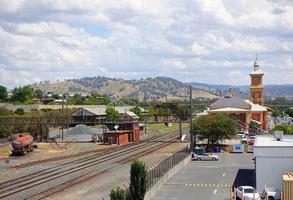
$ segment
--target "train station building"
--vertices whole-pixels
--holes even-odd
[[[252,120],[259,124],[262,130],[267,130],[268,126],[267,114],[270,109],[264,106],[263,89],[263,81],[262,81],[264,73],[259,70],[259,64],[256,57],[256,59],[254,62],[254,71],[250,75],[251,80],[250,89],[250,94],[249,98],[244,98],[237,95],[232,92],[232,89],[230,89],[229,93],[218,100],[215,103],[211,104],[207,111],[210,114],[223,113],[237,120],[243,129],[249,129],[249,124]]]

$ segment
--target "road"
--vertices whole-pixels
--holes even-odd
[[[153,200],[178,200],[182,199],[187,200],[226,200],[230,199],[230,186],[235,185],[235,186],[244,185],[254,185],[254,165],[252,159],[254,154],[235,154],[225,153],[220,155],[220,161],[192,161],[162,187]]]

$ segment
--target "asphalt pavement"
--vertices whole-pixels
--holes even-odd
[[[192,161],[186,166],[163,186],[153,199],[154,200],[218,200],[230,200],[230,186],[249,185],[255,185],[255,180],[253,159],[253,154],[246,153],[240,154],[235,154],[225,153],[223,154],[219,154],[220,160],[218,161]]]

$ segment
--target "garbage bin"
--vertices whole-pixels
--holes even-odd
[[[214,153],[220,153],[220,149],[217,145],[217,147],[215,147],[212,149]]]

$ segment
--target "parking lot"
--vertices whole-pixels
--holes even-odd
[[[233,184],[234,186],[245,185],[255,185],[255,180],[253,159],[253,154],[245,153],[241,154],[223,153],[225,154],[219,154],[220,161],[192,161],[186,166],[163,186],[153,199],[154,200],[161,200],[165,199],[174,200],[180,199],[189,200],[222,200],[222,199],[226,200],[230,199],[230,188]]]

